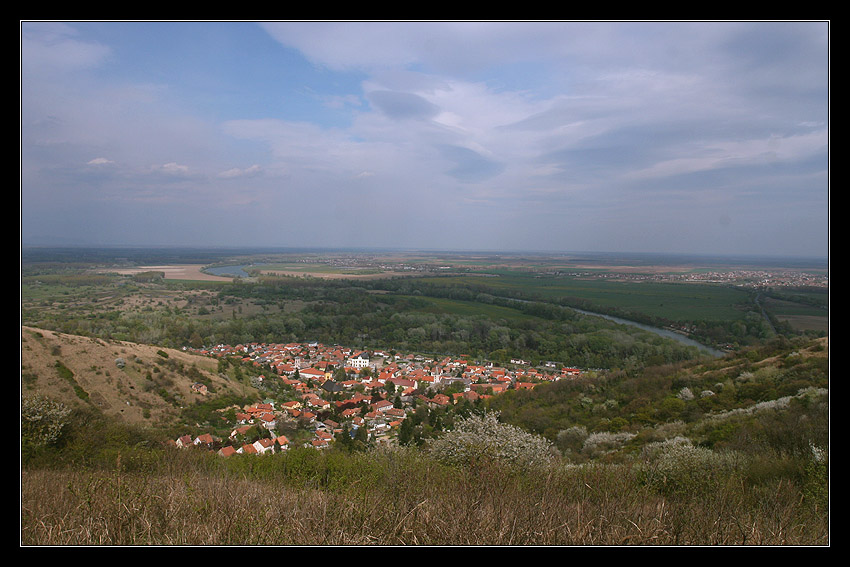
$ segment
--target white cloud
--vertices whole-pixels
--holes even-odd
[[[104,62],[113,53],[109,47],[90,40],[80,38],[79,33],[70,25],[59,22],[23,22],[21,26],[21,72],[29,78],[35,75],[43,77],[58,73],[65,74],[83,69],[93,68]]]
[[[172,174],[184,174],[189,172],[189,166],[179,164],[175,162],[170,162],[159,166],[154,166],[154,169],[157,170]]]
[[[695,173],[719,168],[786,163],[792,163],[800,160],[804,160],[821,153],[825,156],[828,140],[828,133],[825,129],[813,133],[789,136],[771,136],[767,138],[738,141],[723,140],[713,144],[709,144],[701,150],[692,150],[690,156],[660,161],[647,168],[632,172],[627,176],[636,179],[648,179]]]
[[[244,169],[236,168],[232,168],[225,171],[219,173],[218,177],[225,178],[233,178],[249,176],[259,174],[262,170],[261,165],[256,164]]]
[[[510,22],[281,22],[250,26],[193,26],[167,49],[144,43],[165,35],[155,22],[123,27],[136,35],[125,41],[103,25],[33,23],[22,26],[21,98],[22,180],[25,191],[47,196],[59,186],[89,187],[77,195],[110,194],[122,199],[134,192],[160,199],[180,199],[199,215],[221,203],[262,204],[270,219],[293,209],[347,212],[349,206],[403,216],[408,241],[415,244],[417,218],[465,219],[459,225],[485,240],[495,217],[516,227],[518,240],[525,226],[553,235],[565,229],[541,219],[582,218],[582,226],[604,230],[620,205],[631,219],[657,218],[656,211],[669,210],[672,192],[711,194],[713,182],[734,171],[736,179],[722,185],[730,206],[769,192],[778,176],[788,181],[793,166],[804,164],[797,185],[822,188],[820,161],[828,144],[827,60],[822,26],[748,23]],[[227,30],[232,41],[252,33],[301,52],[309,64],[275,44],[268,52],[229,52],[201,43]],[[186,45],[192,45],[192,68],[175,64]],[[206,47],[218,54],[213,63],[196,56]],[[248,36],[241,46],[274,44]],[[695,184],[673,188],[686,173]],[[695,210],[716,220],[722,210]],[[536,241],[531,230],[519,246]]]

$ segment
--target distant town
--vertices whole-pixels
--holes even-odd
[[[279,381],[291,398],[283,402],[272,400],[237,409],[229,439],[217,438],[210,434],[181,437],[174,442],[177,447],[198,447],[217,451],[219,455],[254,454],[289,450],[291,441],[279,432],[285,423],[288,430],[298,428],[312,431],[312,438],[302,444],[319,450],[327,448],[342,435],[354,436],[362,429],[369,441],[379,444],[392,444],[403,421],[416,407],[445,408],[467,401],[471,403],[513,389],[531,388],[541,383],[575,378],[583,374],[582,370],[550,362],[538,369],[519,359],[511,360],[511,368],[497,366],[491,363],[475,364],[464,358],[446,357],[439,359],[390,351],[366,351],[315,343],[266,344],[253,343],[242,345],[219,345],[209,348],[183,350],[221,359],[233,359],[273,371],[256,377],[260,381]],[[256,440],[247,440],[248,432],[257,427],[263,434]],[[207,395],[206,386],[199,383],[192,387],[200,395]]]
[[[717,271],[678,273],[648,273],[642,272],[636,273],[612,271],[604,272],[576,271],[555,271],[553,275],[599,279],[608,279],[624,281],[645,281],[668,282],[718,283],[749,288],[782,287],[804,287],[829,288],[829,275],[790,270],[721,270]]]

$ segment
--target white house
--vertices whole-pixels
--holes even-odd
[[[368,367],[370,362],[369,355],[365,352],[359,352],[356,356],[350,357],[347,361],[347,366],[355,368],[363,368]]]

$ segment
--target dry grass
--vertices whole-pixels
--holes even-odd
[[[179,415],[179,409],[157,393],[161,386],[152,389],[152,384],[157,380],[167,385],[168,392],[189,403],[205,398],[191,389],[192,380],[169,367],[180,364],[187,369],[194,368],[220,393],[233,393],[238,387],[218,376],[216,359],[176,350],[122,341],[110,341],[21,326],[21,354],[22,394],[40,393],[74,408],[95,407],[106,415],[119,418],[127,423],[140,424],[168,423]],[[71,386],[55,369],[58,360],[72,372],[75,381],[88,395],[88,399],[80,399]],[[124,367],[115,366],[118,358],[127,362]],[[169,358],[163,358],[159,353],[166,353]]]
[[[24,545],[187,545],[501,545],[828,545],[827,520],[801,505],[799,494],[787,484],[749,492],[733,485],[704,498],[667,499],[639,487],[627,470],[599,466],[586,469],[563,469],[535,479],[494,470],[446,476],[445,472],[396,470],[377,485],[355,481],[340,489],[320,489],[307,482],[299,486],[280,480],[252,480],[243,475],[199,474],[179,469],[153,474],[133,474],[110,471],[26,471],[22,476],[21,540]]]
[[[164,279],[203,281],[213,281],[228,282],[233,280],[233,276],[218,276],[205,273],[201,271],[205,266],[200,264],[183,264],[181,265],[155,265],[124,269],[104,269],[99,271],[103,273],[116,273],[124,275],[133,275],[150,271],[156,271],[164,273]]]

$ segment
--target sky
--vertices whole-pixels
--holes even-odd
[[[20,27],[20,204],[22,245],[374,248],[566,252],[585,251],[828,257],[829,248],[829,21],[612,22],[534,21],[97,22],[22,21]]]

